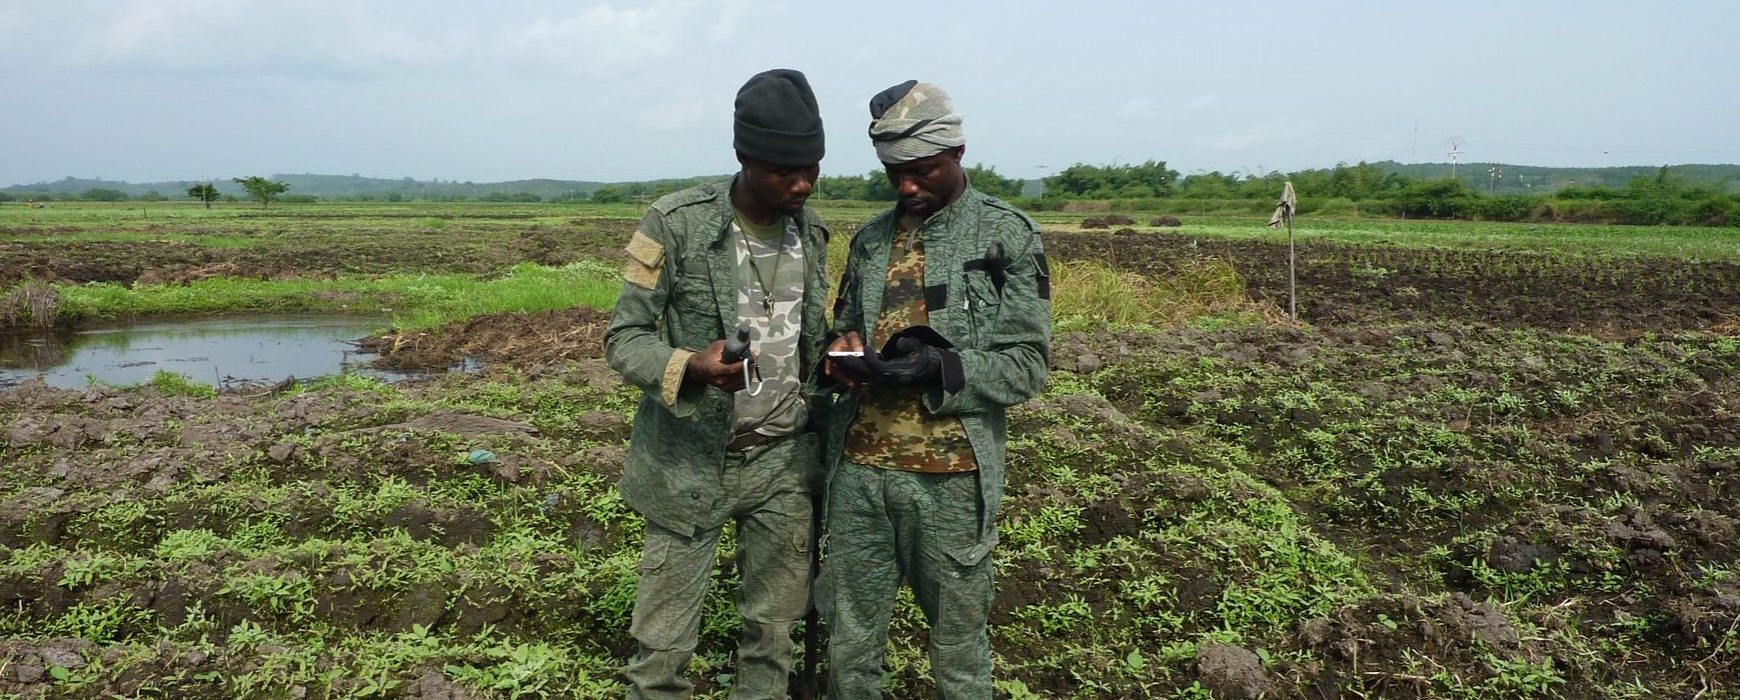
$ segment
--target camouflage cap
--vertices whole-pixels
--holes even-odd
[[[902,163],[931,156],[965,144],[962,121],[946,92],[936,85],[909,80],[879,93],[870,100],[870,110],[873,120],[868,129],[880,162],[888,164]]]

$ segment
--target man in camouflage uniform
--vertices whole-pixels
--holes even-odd
[[[908,582],[930,626],[929,649],[938,698],[991,698],[992,686],[987,620],[993,596],[991,549],[997,541],[995,518],[1004,483],[1006,408],[1036,395],[1046,379],[1050,327],[1049,274],[1037,225],[1014,207],[972,189],[961,167],[965,138],[948,95],[934,85],[907,81],[872,98],[870,137],[900,198],[896,207],[869,222],[854,236],[836,307],[832,351],[867,351],[863,359],[829,356],[825,369],[831,378],[856,390],[832,411],[824,554],[817,601],[829,625],[829,697],[849,700],[881,696],[888,626],[901,580]]]
[[[819,435],[808,428],[809,368],[817,366],[825,325],[827,231],[805,203],[814,185],[825,146],[815,97],[799,71],[775,70],[753,76],[737,94],[734,143],[742,169],[729,185],[693,187],[655,200],[628,245],[625,279],[604,343],[609,364],[646,392],[637,411],[621,487],[626,502],[647,520],[632,632],[640,647],[625,671],[631,698],[689,697],[693,687],[684,676],[696,645],[702,605],[714,566],[716,545],[725,523],[735,522],[742,586],[738,601],[743,625],[731,698],[784,698],[793,656],[791,632],[809,607],[812,529],[811,495],[819,474]],[[725,339],[742,323],[749,325],[755,355],[747,382],[743,363],[724,360]]]

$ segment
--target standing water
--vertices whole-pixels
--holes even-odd
[[[370,358],[354,348],[353,341],[389,325],[385,319],[353,316],[279,315],[212,318],[181,321],[166,321],[65,331],[0,333],[0,388],[38,377],[53,387],[80,388],[94,381],[114,385],[130,385],[149,381],[158,370],[187,376],[196,382],[219,386],[227,384],[325,376],[350,370],[385,378],[406,376],[359,367]]]

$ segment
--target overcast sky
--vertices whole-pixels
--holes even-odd
[[[1740,42],[1734,38],[1740,8],[1726,0],[1663,2],[1012,2],[821,3],[786,0],[563,2],[280,0],[0,0],[0,186],[75,176],[140,181],[301,172],[489,181],[537,177],[618,181],[733,171],[730,122],[734,92],[749,75],[770,67],[795,67],[808,73],[821,101],[829,141],[824,173],[863,173],[877,166],[865,134],[869,96],[908,77],[935,82],[951,93],[965,119],[969,157],[1010,175],[1033,178],[1076,162],[1163,160],[1182,172],[1288,170],[1364,160],[1445,161],[1450,136],[1463,137],[1465,160],[1579,166],[1740,161]]]

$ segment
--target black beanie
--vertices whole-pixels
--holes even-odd
[[[736,150],[753,159],[786,166],[807,166],[819,163],[825,151],[823,128],[816,99],[803,73],[789,69],[774,69],[753,76],[741,87],[736,96],[734,119],[734,146]]]

